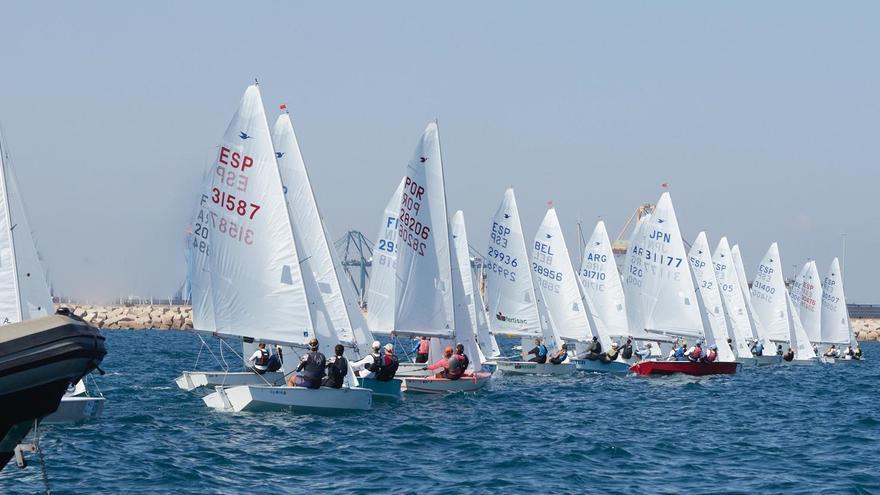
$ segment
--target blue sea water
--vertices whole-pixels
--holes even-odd
[[[874,388],[880,379],[880,344],[865,344],[866,362],[850,365],[748,369],[734,376],[645,378],[578,374],[570,377],[496,377],[487,391],[441,396],[409,396],[399,403],[376,403],[372,411],[334,416],[295,415],[284,413],[226,414],[206,409],[198,394],[180,391],[172,381],[182,369],[192,369],[200,343],[192,334],[167,331],[109,331],[107,335],[109,353],[103,365],[108,374],[97,381],[108,400],[101,420],[76,426],[44,426],[42,440],[49,482],[55,494],[273,494],[321,492],[470,493],[880,493],[880,475],[875,464],[880,457],[880,417]],[[41,493],[44,489],[38,460],[34,457],[24,471],[12,465],[0,472],[0,494]]]

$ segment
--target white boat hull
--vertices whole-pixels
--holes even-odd
[[[401,362],[395,375],[396,378],[413,377],[425,377],[432,376],[434,372],[421,369],[428,366],[431,363],[419,363]]]
[[[814,358],[810,359],[794,359],[791,361],[786,361],[783,359],[781,364],[788,366],[809,366],[818,364],[818,358]]]
[[[213,388],[217,386],[225,386],[227,387],[245,385],[285,385],[285,379],[284,374],[280,372],[268,372],[262,375],[251,372],[223,372],[184,371],[181,376],[177,377],[175,381],[178,387],[189,392],[200,387],[206,387]]]
[[[216,387],[216,391],[202,398],[206,405],[216,410],[238,412],[289,411],[299,413],[322,413],[361,410],[370,410],[372,403],[372,392],[368,389],[357,387],[335,389],[324,387],[317,389],[311,389],[300,387],[253,385],[243,385],[231,387]]]
[[[58,409],[53,413],[43,418],[40,423],[47,424],[76,423],[100,417],[102,415],[104,407],[106,401],[104,397],[92,397],[84,395],[78,396],[66,396],[61,399]]]
[[[742,363],[743,367],[756,367],[772,366],[781,364],[782,360],[782,356],[776,355],[770,355],[768,356],[758,356],[742,358],[737,358],[736,362]]]
[[[579,359],[572,361],[578,371],[598,373],[606,373],[625,374],[629,373],[631,364],[623,361],[615,361],[607,363],[597,360]]]
[[[478,372],[472,375],[463,377],[457,380],[452,380],[436,377],[409,377],[403,378],[403,391],[409,393],[431,393],[435,394],[451,392],[475,392],[485,387],[491,381],[491,374],[484,372]]]
[[[497,362],[497,369],[506,375],[571,375],[576,369],[574,364],[569,362],[556,365],[548,363],[541,363],[517,361],[510,361],[506,362]]]
[[[850,364],[859,363],[864,360],[852,359],[839,358],[827,357],[822,356],[818,358],[820,363],[827,364]]]

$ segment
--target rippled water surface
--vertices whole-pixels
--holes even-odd
[[[409,396],[399,403],[376,403],[372,411],[336,416],[295,416],[287,413],[231,414],[208,411],[197,394],[180,391],[172,381],[182,369],[192,369],[200,343],[193,334],[151,331],[107,332],[109,353],[103,364],[108,374],[97,381],[108,400],[102,420],[77,426],[44,426],[42,442],[52,493],[276,494],[321,491],[349,492],[478,493],[493,491],[547,493],[591,492],[616,493],[879,493],[880,423],[875,387],[880,381],[880,344],[864,345],[868,361],[854,365],[748,369],[737,375],[695,379],[682,377],[648,378],[577,374],[566,378],[496,376],[490,389],[473,395]],[[24,471],[9,465],[0,475],[0,493],[40,493],[44,488],[37,459]]]

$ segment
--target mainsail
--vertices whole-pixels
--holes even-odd
[[[486,253],[486,300],[493,330],[497,333],[526,337],[533,337],[541,334],[541,323],[535,289],[529,263],[530,256],[527,250],[513,189],[507,189],[492,221],[489,244]]]
[[[401,335],[420,335],[448,338],[453,337],[453,297],[451,283],[451,264],[444,179],[438,129],[437,123],[432,122],[426,128],[407,167],[398,221],[397,296],[395,331]]]
[[[548,347],[557,349],[563,344],[559,340],[579,342],[587,342],[595,334],[589,323],[585,301],[578,283],[577,276],[572,265],[555,209],[549,208],[535,236],[532,254],[532,269],[547,310],[548,317],[553,331],[551,343],[545,335],[545,343]]]
[[[281,179],[258,86],[253,84],[246,91],[220,143],[207,192],[206,206],[196,220],[209,230],[210,252],[208,259],[216,332],[221,335],[251,337],[267,342],[302,343],[313,331],[303,278],[283,193]]]
[[[597,327],[596,331],[601,335],[607,336],[610,340],[630,335],[624,291],[622,282],[617,267],[611,245],[604,222],[599,221],[584,249],[582,263],[579,275],[584,292],[594,312],[593,317]],[[607,342],[602,342],[604,348]]]
[[[697,289],[697,293],[701,299],[707,316],[706,320],[708,325],[703,324],[707,340],[707,345],[716,345],[719,361],[735,361],[733,352],[728,343],[729,331],[718,282],[716,278],[708,242],[705,233],[701,231],[698,235],[691,247],[688,256],[693,272]]]
[[[398,218],[405,179],[401,179],[400,183],[385,208],[381,225],[373,252],[370,275],[370,281],[367,291],[367,319],[370,329],[377,334],[388,335],[394,328],[397,280],[396,275],[397,256],[399,251],[398,234]]]
[[[808,338],[810,342],[821,342],[821,313],[822,291],[821,280],[819,276],[815,261],[808,261],[792,286],[791,296],[798,315]]]
[[[277,118],[272,134],[276,160],[280,172],[289,215],[298,234],[298,254],[303,261],[307,260],[317,289],[316,294],[309,294],[309,302],[320,297],[333,334],[343,343],[354,347],[361,356],[369,353],[369,346],[372,339],[363,316],[351,296],[347,300],[343,294],[343,286],[339,277],[342,269],[335,257],[314,193],[289,114],[284,112]]]
[[[479,291],[471,266],[468,241],[464,216],[461,210],[455,212],[452,218],[450,227],[453,245],[459,265],[459,272],[462,278],[464,295],[468,308],[468,313],[471,319],[471,325],[475,333],[479,351],[485,356],[492,356],[494,352],[492,343],[494,339],[489,332],[489,328]],[[455,333],[459,333],[457,327]]]
[[[742,288],[744,291],[744,296],[747,302],[751,302],[751,295],[749,289],[748,280],[746,275],[739,245],[734,245],[731,249],[731,254],[736,272]]]
[[[713,256],[716,277],[723,302],[729,330],[734,343],[734,347],[737,357],[744,358],[753,357],[750,348],[750,342],[756,335],[753,330],[748,313],[748,309],[744,294],[732,256],[727,237],[722,237],[719,241]]]
[[[801,323],[792,300],[789,294],[785,292],[785,299],[788,311],[789,334],[790,346],[795,352],[795,359],[800,360],[807,360],[815,358],[816,354],[813,349],[805,330]]]
[[[629,247],[630,253],[626,283],[631,286],[632,299],[627,298],[628,307],[636,307],[632,313],[644,319],[644,328],[649,332],[674,336],[703,337],[702,317],[697,306],[696,296],[685,249],[672,202],[668,192],[663,192],[652,215],[644,217]]]
[[[759,320],[766,331],[766,335],[772,340],[778,342],[789,341],[788,309],[785,298],[786,293],[777,243],[773,242],[759,265],[751,289],[751,303]]]
[[[835,256],[822,283],[823,294],[822,299],[821,328],[821,342],[831,344],[850,344],[853,339],[853,334],[850,324],[839,261]]]

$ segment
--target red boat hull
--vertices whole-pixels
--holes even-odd
[[[721,374],[735,374],[741,366],[741,363],[731,362],[715,362],[711,363],[680,361],[642,361],[632,366],[629,370],[639,375],[667,375],[680,373],[697,376]]]

